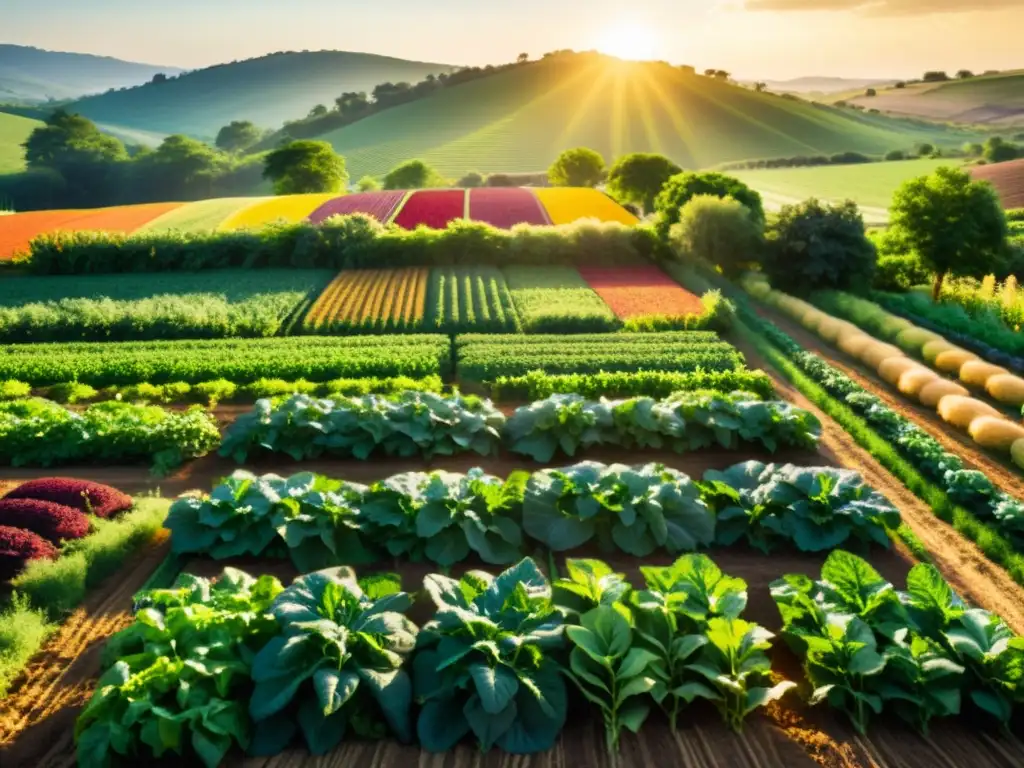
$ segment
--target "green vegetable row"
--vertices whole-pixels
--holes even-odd
[[[1015,635],[1002,619],[988,611],[968,607],[931,564],[918,564],[908,574],[905,593],[898,590],[861,558],[838,549],[824,562],[819,582],[800,574],[787,575],[770,587],[784,623],[783,638],[804,663],[805,673],[813,689],[811,703],[824,702],[845,712],[859,733],[866,733],[870,718],[892,712],[927,735],[932,719],[958,715],[969,703],[1008,730],[1015,705],[1024,704],[1024,639]]]
[[[513,452],[546,463],[558,452],[573,456],[579,450],[598,445],[690,451],[713,445],[728,449],[754,444],[773,452],[780,447],[814,448],[820,436],[820,424],[812,414],[782,401],[763,402],[751,393],[680,392],[660,402],[646,397],[617,401],[589,401],[577,395],[557,395],[519,409],[508,419],[486,399],[417,392],[403,392],[391,397],[372,395],[351,398],[319,399],[299,394],[278,402],[259,400],[253,411],[238,418],[226,431],[221,453],[243,463],[255,451],[285,453],[297,460],[328,455],[366,459],[375,453],[405,457],[447,455],[468,451],[491,456],[503,445]]]
[[[704,555],[689,555],[668,567],[643,567],[645,589],[634,592],[624,578],[599,561],[567,561],[567,577],[551,584],[532,560],[526,558],[497,576],[474,570],[458,581],[438,573],[425,577],[422,590],[433,605],[433,616],[420,628],[405,615],[415,602],[393,575],[358,580],[350,568],[328,569],[302,576],[285,589],[275,578],[228,569],[216,582],[184,575],[175,588],[138,594],[136,621],[110,639],[102,654],[105,671],[75,727],[79,766],[88,767],[174,756],[215,768],[234,750],[270,757],[300,739],[313,755],[325,755],[347,738],[415,740],[429,752],[446,752],[467,739],[481,748],[526,755],[552,748],[568,717],[572,684],[603,714],[609,752],[616,753],[621,730],[639,731],[653,706],[665,710],[674,725],[681,709],[700,697],[712,701],[728,725],[739,731],[747,714],[783,696],[794,683],[771,684],[770,632],[739,617],[747,606],[747,583],[724,574]]]
[[[343,564],[370,563],[389,556],[450,567],[474,554],[486,563],[505,565],[521,557],[532,539],[555,551],[566,551],[593,541],[605,551],[622,551],[642,558],[660,550],[674,555],[714,544],[731,545],[741,540],[766,553],[791,545],[802,551],[825,551],[850,541],[888,546],[888,531],[899,526],[900,513],[855,472],[840,469],[745,462],[721,472],[709,470],[701,483],[658,463],[635,467],[584,462],[566,468],[514,473],[506,481],[476,468],[465,474],[444,471],[400,473],[366,487],[305,472],[287,478],[236,471],[207,496],[185,495],[173,504],[166,523],[175,553],[208,555],[217,559],[285,551],[301,572]]]
[[[214,418],[197,407],[181,413],[169,411],[157,406],[144,406],[114,401],[93,405],[78,413],[46,400],[29,399],[12,402],[0,402],[0,463],[15,466],[51,466],[75,463],[117,463],[149,461],[158,474],[166,473],[187,460],[205,455],[220,443],[220,434]]]

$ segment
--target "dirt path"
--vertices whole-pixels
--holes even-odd
[[[5,766],[30,765],[34,756],[58,744],[68,751],[73,751],[73,727],[78,711],[91,695],[100,669],[100,657],[103,641],[131,622],[132,597],[144,584],[169,552],[169,541],[164,533],[152,544],[129,560],[119,571],[91,593],[84,604],[69,617],[13,685],[10,694],[0,701],[0,764]]]
[[[949,583],[970,602],[999,614],[1019,634],[1024,634],[1024,590],[1001,568],[989,560],[976,545],[960,536],[953,528],[935,516],[930,507],[887,471],[836,422],[817,408],[785,380],[759,355],[754,347],[741,339],[733,338],[732,342],[744,353],[749,367],[763,369],[774,379],[779,393],[788,400],[815,413],[823,424],[822,452],[831,462],[859,471],[870,485],[884,494],[901,512],[903,519],[920,539]]]
[[[1024,480],[1019,469],[1001,455],[997,456],[978,446],[967,433],[942,421],[935,409],[911,401],[896,388],[880,379],[875,373],[854,358],[833,347],[799,325],[773,312],[759,308],[758,312],[789,335],[804,349],[827,359],[829,363],[847,375],[863,388],[881,399],[896,412],[914,422],[942,445],[944,449],[962,458],[970,467],[983,472],[1003,489],[1015,495],[1024,495]]]

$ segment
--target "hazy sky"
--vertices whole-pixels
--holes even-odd
[[[194,67],[281,50],[328,49],[364,51],[452,64],[480,64],[510,60],[523,50],[535,56],[556,48],[591,49],[618,45],[678,64],[723,68],[743,78],[785,78],[803,75],[890,77],[916,75],[926,69],[1003,69],[1024,67],[1020,31],[1024,26],[1024,0],[661,0],[0,0],[0,42],[102,54],[152,63]],[[628,42],[618,39],[625,28]]]

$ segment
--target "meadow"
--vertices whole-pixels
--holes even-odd
[[[0,174],[13,173],[23,170],[25,166],[23,144],[34,129],[43,125],[40,121],[0,112]]]

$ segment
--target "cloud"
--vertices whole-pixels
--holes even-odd
[[[745,9],[755,11],[858,11],[866,15],[907,16],[954,12],[965,12],[1019,8],[1024,9],[1024,0],[767,0],[746,0]]]

